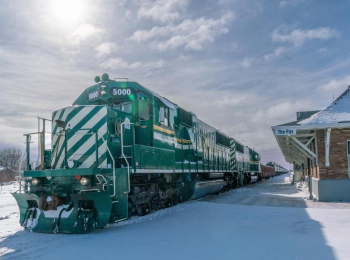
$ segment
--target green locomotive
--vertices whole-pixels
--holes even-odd
[[[260,157],[257,152],[222,133],[199,119],[196,115],[184,109],[135,82],[112,80],[105,74],[95,78],[96,84],[86,89],[71,106],[53,112],[52,117],[51,150],[45,150],[45,119],[43,119],[43,129],[39,131],[41,152],[41,165],[32,168],[30,161],[30,141],[32,134],[26,134],[27,142],[27,169],[24,173],[26,183],[24,191],[13,194],[19,206],[20,212],[20,223],[25,229],[40,232],[87,233],[112,223],[124,220],[134,214],[143,215],[155,210],[171,206],[183,201],[199,198],[210,194],[214,194],[261,179]]]

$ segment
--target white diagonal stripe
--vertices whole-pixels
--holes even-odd
[[[64,109],[58,110],[56,115],[61,113],[62,110],[65,110],[63,115],[62,116],[61,121],[65,121],[69,113],[73,110],[72,107],[69,107]],[[58,137],[58,135],[54,134],[57,133],[57,131],[56,129],[56,132],[54,133],[52,133],[53,137],[52,135],[52,148],[55,145]],[[54,125],[52,125],[52,131],[54,130]],[[55,123],[56,125],[56,122]]]
[[[106,159],[97,167],[100,168],[107,168],[107,159]],[[113,165],[112,166],[113,168]]]
[[[85,154],[94,144],[95,146],[95,142],[96,138],[94,133],[83,145],[79,147],[77,151],[73,151],[75,152],[70,156],[68,160],[72,159],[75,160],[79,160],[81,156]]]
[[[70,155],[70,159],[78,160],[93,146],[97,144],[95,142],[96,138],[95,134],[93,134],[88,140],[88,141],[83,144],[76,152],[75,151],[71,157]],[[98,131],[98,136],[102,136],[107,133],[107,123],[104,123],[100,128]],[[84,163],[93,157],[93,162],[95,162],[96,158],[96,151],[92,153],[79,167],[80,168],[89,168],[84,166],[87,165]],[[100,150],[101,146],[105,146],[104,144],[100,146],[98,150],[99,156],[100,154]],[[106,150],[106,148],[103,149]]]
[[[61,158],[59,158],[55,168],[56,169],[60,168],[61,165],[64,158],[64,154],[65,154],[63,150],[60,157]],[[57,147],[57,152],[59,152],[61,148],[64,144],[65,140],[65,138],[63,135],[60,140],[59,147]],[[54,163],[56,159],[55,157],[55,160],[52,160],[53,164]]]
[[[96,154],[95,152],[89,156],[79,167],[80,168],[90,168],[95,163],[96,159]],[[107,152],[107,150],[104,143],[103,144],[102,143],[98,149],[98,158],[99,158]]]
[[[66,123],[68,127],[68,124],[70,128],[74,128],[83,118],[87,116],[87,114],[91,112],[94,107],[95,106],[87,106],[89,107],[85,107],[81,110],[72,118],[67,122]],[[67,147],[68,150],[81,139],[83,135],[74,135],[72,142],[68,142]],[[64,113],[61,119],[63,121],[65,121],[68,116],[73,110],[77,108],[78,107],[69,107],[64,109]],[[55,168],[60,168],[65,155],[65,151],[63,151],[57,163]],[[52,147],[55,145],[58,140],[58,135],[54,134],[52,138]],[[60,147],[57,147],[58,151],[60,150],[62,145],[63,145],[64,140],[60,139]],[[56,156],[55,155],[52,161],[54,162],[56,160]],[[63,109],[62,109],[56,112],[60,114]],[[88,122],[85,125],[89,126]],[[71,146],[68,145],[71,144]]]
[[[101,109],[98,113],[93,116],[85,125],[83,125],[81,129],[90,129],[94,127],[102,118],[106,116],[106,111],[105,109]],[[69,140],[67,144],[67,150],[69,151],[80,139],[84,137],[84,133],[86,133],[89,131],[87,130],[81,130],[74,134]]]
[[[68,128],[73,129],[82,119],[86,117],[88,113],[92,111],[95,107],[96,106],[87,106],[82,109],[72,118],[67,122],[66,123],[67,127],[66,125],[67,130]]]
[[[57,111],[57,114],[61,114],[61,111],[64,110],[64,112],[61,119],[63,121],[65,121],[68,115],[72,110],[72,109],[70,106],[69,108],[65,108]],[[58,140],[59,135],[58,134],[57,135],[58,131],[54,132],[56,133],[52,133],[52,140],[51,144],[52,150],[56,143]],[[56,155],[56,152],[55,154],[51,160],[53,162],[55,162],[57,153]],[[64,141],[64,137],[62,141],[62,137],[64,136],[63,134],[60,141],[61,145],[60,145],[61,147]],[[60,147],[56,147],[58,153],[60,149]],[[52,132],[54,130],[53,126],[52,128]]]

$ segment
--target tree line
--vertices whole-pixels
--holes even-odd
[[[3,147],[5,148],[0,148],[0,182],[7,182],[15,180],[15,175],[16,177],[19,173],[19,169],[23,155],[23,152],[21,148],[17,147]]]

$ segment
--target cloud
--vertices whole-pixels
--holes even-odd
[[[161,60],[154,62],[144,62],[136,61],[138,62],[129,63],[121,58],[119,57],[114,57],[116,58],[111,58],[105,61],[100,64],[100,67],[106,69],[125,69],[129,70],[144,69],[149,70],[156,69],[160,69],[162,68],[164,64],[163,60]]]
[[[130,17],[131,19],[131,12],[132,11],[128,10],[125,12],[125,18],[129,19]]]
[[[326,40],[339,37],[340,32],[336,30],[324,27],[309,30],[295,29],[293,30],[288,27],[283,25],[273,31],[271,35],[273,42],[278,43],[292,43],[293,45],[289,47],[283,46],[278,47],[271,53],[264,55],[264,61],[270,61],[273,59],[278,57],[283,54],[287,53],[303,46],[306,41],[314,39],[322,40]],[[325,51],[325,49],[320,48],[319,52]]]
[[[282,54],[286,53],[292,49],[285,47],[279,47],[275,49],[273,53],[268,54],[264,55],[264,59],[267,61],[269,61],[273,59],[274,58],[278,57]]]
[[[252,63],[256,61],[256,59],[252,58],[244,58],[241,63],[241,65],[243,68],[247,68],[251,67]]]
[[[332,38],[336,38],[340,35],[339,31],[325,27],[321,27],[316,29],[307,30],[295,29],[291,31],[287,28],[284,26],[274,30],[272,34],[272,38],[273,42],[277,42],[286,43],[290,42],[294,44],[295,47],[300,47],[308,40],[316,39],[323,40],[327,40]]]
[[[319,53],[323,53],[328,51],[328,49],[326,48],[320,48],[316,51]]]
[[[96,52],[97,52],[95,56],[98,58],[100,58],[104,56],[108,55],[114,52],[118,49],[116,44],[111,42],[105,42],[99,45],[100,46],[95,47]]]
[[[151,19],[156,22],[165,23],[173,22],[178,20],[182,17],[181,13],[188,7],[189,0],[159,0],[155,1],[142,1],[140,7],[138,11],[138,19],[146,18]]]
[[[331,80],[327,83],[320,86],[319,89],[328,92],[343,91],[347,88],[346,87],[350,85],[350,75],[349,75],[339,79],[333,79]]]
[[[281,7],[279,8],[285,8],[290,6],[293,7],[297,5],[298,4],[305,2],[307,0],[285,0],[281,1],[279,6]]]
[[[193,20],[187,19],[177,25],[169,24],[169,25],[160,27],[156,26],[149,30],[138,30],[128,39],[131,41],[141,43],[148,42],[151,48],[160,51],[173,50],[182,47],[186,49],[198,50],[202,50],[207,42],[213,42],[217,36],[228,33],[228,29],[227,24],[232,21],[234,17],[232,12],[228,12],[219,19],[208,19],[203,17]]]
[[[98,38],[98,39],[105,33],[105,29],[101,29],[90,24],[84,24],[82,25],[81,25],[71,33],[68,37],[68,38],[71,43],[75,45],[79,45],[81,42],[85,41],[90,38]]]

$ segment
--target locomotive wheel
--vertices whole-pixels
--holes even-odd
[[[175,193],[172,195],[172,199],[173,205],[177,205],[179,201],[179,197],[177,193]]]
[[[246,175],[243,179],[243,186],[246,186],[247,184],[247,179]]]
[[[144,216],[150,213],[150,209],[149,209],[148,205],[143,205],[145,206],[139,206],[136,208],[136,212],[138,216]]]
[[[236,189],[237,187],[237,181],[235,178],[234,181],[232,183],[232,189]]]
[[[143,208],[140,206],[139,205],[136,209],[136,212],[138,216],[143,216],[144,215],[143,212]]]

